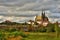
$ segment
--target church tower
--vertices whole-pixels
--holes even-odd
[[[43,16],[37,15],[36,15],[35,19],[35,23],[37,21],[41,21],[42,17]]]
[[[48,18],[45,14],[45,11],[42,11],[41,17],[40,15],[36,15],[35,20],[35,22],[39,23],[37,24],[41,24],[46,25],[44,23],[48,24],[47,23],[49,22]]]
[[[42,10],[42,16],[43,22],[46,16],[45,15],[45,11],[43,12]]]

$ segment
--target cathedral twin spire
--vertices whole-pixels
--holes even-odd
[[[42,15],[43,21],[46,16],[45,15],[45,11],[42,10]]]
[[[42,10],[42,12],[41,16],[37,15],[36,14],[36,19],[34,20],[41,20],[42,17],[43,21],[46,16],[45,15],[45,11]]]

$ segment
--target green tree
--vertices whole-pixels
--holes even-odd
[[[55,25],[56,36],[57,38],[59,34],[58,31],[58,22],[56,22]]]
[[[54,24],[49,23],[47,27],[47,32],[55,32],[54,28]]]

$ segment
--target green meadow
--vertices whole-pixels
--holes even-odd
[[[30,33],[30,35],[26,38],[23,39],[26,40],[60,40],[60,35],[58,35],[58,37],[56,37],[56,33]]]
[[[0,31],[0,40],[60,40],[60,33],[52,32],[28,32],[16,31],[12,32],[6,31]],[[20,36],[20,37],[19,38],[19,36]]]
[[[56,33],[46,33],[34,32],[36,33],[32,32],[25,33],[23,32],[19,32],[15,31],[17,32],[10,32],[12,33],[8,32],[4,33],[0,33],[0,40],[14,40],[14,38],[18,37],[19,36],[23,37],[19,39],[17,40],[60,40],[60,33],[57,38],[56,36]],[[11,39],[12,37],[13,39]]]
[[[43,26],[40,27],[39,25],[40,28],[39,28],[35,30],[33,30],[33,26],[29,25],[29,29],[30,27],[29,31],[25,32],[25,31],[22,30],[24,29],[20,30],[19,27],[22,26],[24,25],[12,25],[14,26],[10,25],[11,26],[7,25],[7,27],[3,28],[5,27],[1,28],[0,29],[0,40],[60,40],[60,27],[56,24],[49,24],[49,25],[45,27]],[[18,27],[17,28],[17,26],[18,26]],[[28,26],[27,25],[27,27],[28,27]],[[19,29],[19,30],[18,31],[18,29]]]

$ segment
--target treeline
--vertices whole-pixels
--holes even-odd
[[[11,28],[11,30],[18,30],[16,29],[20,30],[21,30],[21,29],[25,31],[26,30],[30,32],[55,32],[57,27],[59,32],[60,30],[60,28],[57,23],[51,24],[53,23],[50,23],[46,26],[36,24],[32,25],[31,23],[30,25],[25,22],[26,23],[22,23],[12,22],[3,22],[1,23],[0,24],[0,25],[4,25],[3,24],[8,26],[6,27],[7,26],[2,26],[3,28],[7,27],[6,28]],[[37,26],[37,28],[34,28],[34,25],[38,25]],[[55,29],[55,27],[56,27],[56,28]],[[8,30],[9,30],[10,29],[8,29]]]

